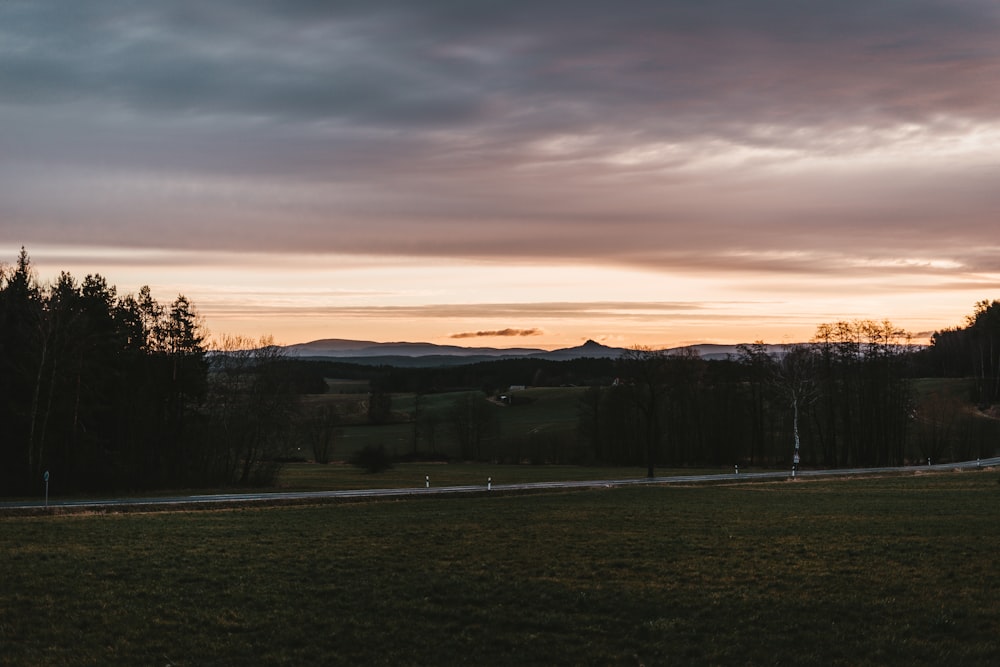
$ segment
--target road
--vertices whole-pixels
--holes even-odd
[[[511,484],[492,483],[480,485],[326,491],[237,493],[139,498],[124,498],[69,500],[50,500],[46,506],[44,500],[0,502],[0,510],[37,510],[46,508],[85,509],[112,511],[128,507],[136,509],[173,506],[177,509],[209,506],[260,503],[306,502],[315,499],[371,499],[438,495],[566,489],[606,488],[654,484],[727,483],[785,479],[792,477],[791,471],[737,472],[728,473],[603,480],[546,482]],[[804,470],[796,473],[797,477],[808,478],[909,473],[921,471],[946,471],[974,469],[1000,465],[1000,457],[987,459],[934,465],[823,470]]]

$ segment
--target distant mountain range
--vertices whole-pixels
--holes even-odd
[[[467,347],[417,342],[380,342],[338,339],[324,339],[305,343],[286,346],[285,350],[291,356],[300,358],[331,359],[360,363],[408,366],[419,365],[454,365],[501,359],[528,358],[560,361],[584,358],[618,358],[628,349],[606,346],[591,340],[579,346],[548,351],[536,348],[513,348]],[[737,354],[737,345],[722,345],[704,344],[666,350],[670,352],[693,348],[704,359],[721,359]]]

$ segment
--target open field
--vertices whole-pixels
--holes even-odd
[[[489,453],[506,459],[561,460],[587,458],[582,454],[574,454],[580,399],[587,389],[579,387],[540,388],[520,390],[515,394],[521,402],[511,406],[494,403],[495,428],[484,441],[482,454],[487,457]],[[308,396],[304,402],[309,406],[326,405],[335,406],[341,416],[333,449],[332,459],[344,460],[367,445],[384,446],[392,456],[401,456],[413,452],[414,425],[411,418],[415,411],[415,395],[411,393],[392,394],[392,419],[390,423],[375,425],[367,423],[366,403],[367,395],[359,395],[354,385],[342,386],[330,385],[335,393]],[[424,415],[432,415],[435,423],[433,443],[429,443],[426,432],[417,444],[417,450],[425,454],[431,449],[457,458],[459,451],[451,416],[455,403],[480,392],[457,391],[422,395],[420,408]],[[307,449],[299,452],[308,459],[312,455]]]
[[[262,664],[996,664],[1000,655],[1000,473],[985,472],[703,487],[644,487],[542,495],[420,499],[410,501],[179,513],[50,516],[0,519],[0,665],[138,664],[161,665]]]

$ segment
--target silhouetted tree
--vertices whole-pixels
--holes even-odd
[[[498,423],[496,412],[499,408],[491,403],[482,392],[469,392],[454,401],[449,412],[450,422],[459,445],[460,455],[463,460],[474,460],[480,457],[482,444],[485,439],[497,433]]]
[[[773,393],[771,379],[774,375],[776,362],[763,341],[758,340],[752,344],[738,345],[738,360],[745,370],[745,385],[747,389],[748,410],[750,417],[748,461],[751,466],[761,458],[767,458],[773,436],[773,416],[770,407],[770,400]]]
[[[370,380],[370,389],[367,404],[367,414],[369,423],[374,424],[383,424],[387,423],[391,420],[392,412],[392,396],[386,387],[387,383],[387,375],[383,373]]]
[[[304,441],[311,450],[315,463],[326,464],[330,462],[333,454],[335,442],[338,433],[337,428],[340,418],[336,405],[327,403],[300,408],[301,420],[301,430]]]
[[[861,321],[820,325],[814,338],[813,348],[818,356],[818,380],[822,394],[818,407],[820,413],[815,420],[818,436],[832,465],[865,465],[902,464],[912,404],[911,387],[905,371],[910,353],[910,335],[887,322]]]
[[[792,413],[793,456],[794,465],[798,464],[801,444],[800,429],[800,415],[802,411],[812,405],[819,397],[819,386],[817,380],[817,357],[810,347],[799,345],[788,345],[783,348],[783,353],[773,366],[773,381],[779,394]]]
[[[976,304],[975,312],[968,319],[968,328],[975,352],[975,361],[974,376],[977,381],[977,401],[980,407],[986,407],[996,402],[1000,396],[1000,300],[989,301],[983,300]]]
[[[622,355],[623,376],[627,378],[627,394],[641,415],[645,427],[644,438],[645,461],[648,477],[653,478],[657,454],[663,441],[662,412],[668,389],[668,366],[666,352],[637,345]]]
[[[287,438],[296,409],[296,398],[287,366],[281,363],[285,356],[284,350],[274,344],[270,337],[263,337],[256,342],[240,336],[223,336],[213,354],[208,412],[218,434],[217,438],[222,446],[221,458],[229,469],[235,471],[235,480],[243,484],[259,484],[272,482],[280,467],[278,459],[283,459],[289,444]]]

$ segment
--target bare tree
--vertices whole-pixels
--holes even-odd
[[[455,400],[449,412],[450,421],[459,444],[461,457],[465,460],[472,460],[479,457],[481,444],[488,437],[495,434],[499,424],[496,413],[496,407],[480,392],[469,392],[464,396]]]
[[[328,464],[332,458],[335,442],[338,435],[337,425],[340,421],[340,416],[335,404],[325,403],[304,409],[305,414],[302,423],[301,432],[306,445],[311,449],[315,463]]]
[[[768,405],[768,399],[771,393],[770,389],[775,371],[776,360],[768,350],[768,346],[763,341],[759,340],[751,344],[738,345],[738,360],[747,370],[747,385],[749,392],[750,436],[749,462],[752,466],[759,458],[767,458],[768,442],[772,441]]]
[[[793,457],[793,475],[800,461],[800,411],[811,404],[819,397],[819,387],[816,381],[816,356],[809,347],[801,345],[786,345],[779,361],[773,366],[774,382],[779,392],[784,398],[792,412],[792,429],[794,446]]]
[[[287,445],[286,439],[295,407],[295,402],[290,379],[281,363],[285,357],[284,350],[274,344],[269,335],[255,342],[239,336],[223,336],[213,357],[215,369],[212,382],[214,419],[221,431],[221,436],[225,443],[230,467],[238,471],[236,476],[241,484],[269,482],[279,471],[275,460],[281,457]]]
[[[633,403],[641,414],[645,425],[645,457],[648,477],[653,479],[656,456],[663,439],[662,415],[663,405],[667,393],[668,371],[666,352],[639,345],[626,351],[621,357],[628,379],[629,394]]]

